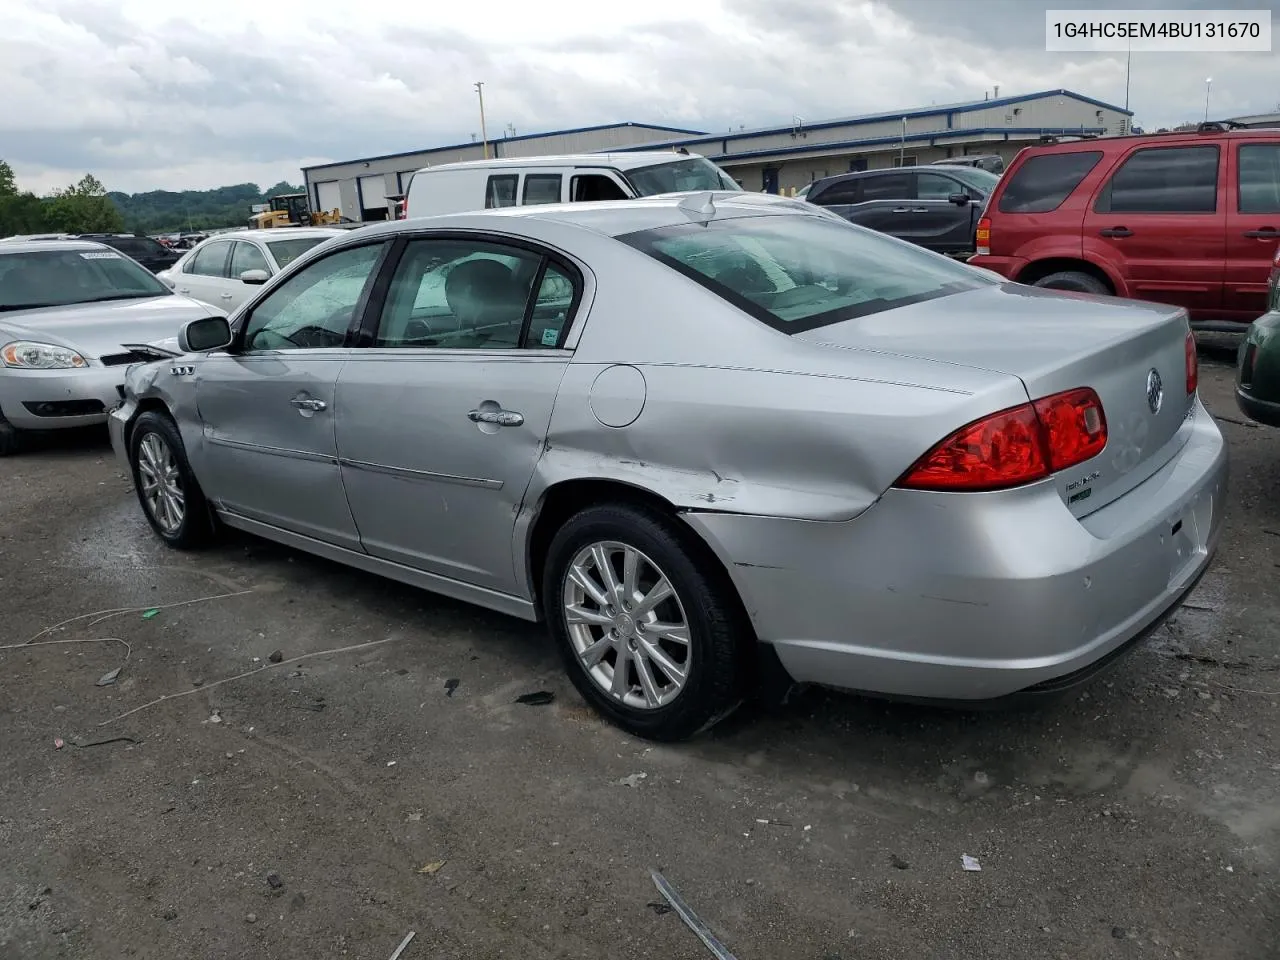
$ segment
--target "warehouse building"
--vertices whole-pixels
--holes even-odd
[[[1130,132],[1132,111],[1063,89],[999,98],[997,89],[983,99],[814,122],[798,117],[782,126],[711,133],[638,123],[603,125],[542,134],[505,137],[488,142],[489,156],[506,157],[684,148],[711,158],[748,190],[790,194],[815,179],[846,171],[923,164],[958,156],[996,153],[1008,161],[1021,149],[1046,137],[1120,135]],[[392,215],[388,198],[403,194],[414,171],[429,165],[484,158],[484,144],[477,142],[303,168],[305,183],[314,209],[337,210],[353,220],[382,220]]]

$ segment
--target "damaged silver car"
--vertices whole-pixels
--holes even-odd
[[[526,207],[365,227],[297,260],[231,317],[190,323],[180,338],[181,356],[131,368],[124,403],[110,414],[112,438],[154,532],[173,547],[198,547],[222,524],[549,627],[577,690],[606,716],[634,734],[666,741],[690,736],[730,713],[767,668],[798,681],[897,696],[974,702],[1067,686],[1119,656],[1171,612],[1207,569],[1221,530],[1228,461],[1222,436],[1198,399],[1194,342],[1183,310],[1026,288],[792,203],[750,194],[704,194],[605,203]]]

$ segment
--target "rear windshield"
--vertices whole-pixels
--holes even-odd
[[[731,178],[712,162],[702,157],[693,157],[630,170],[624,174],[639,196],[650,196],[668,193],[702,191],[740,191],[741,187]]]
[[[330,238],[326,236],[314,236],[316,237],[295,238],[284,240],[268,241],[267,245],[279,267],[283,268],[302,254]]]
[[[626,235],[619,239],[684,274],[766,324],[784,332],[794,333],[998,283],[965,265],[824,216],[778,215],[713,221],[706,225],[692,223]]]
[[[1100,160],[1103,154],[1099,151],[1081,151],[1077,152],[1045,154],[1030,157],[1014,171],[1001,196],[998,207],[1002,213],[1040,213],[1053,211],[1063,203]]]
[[[64,250],[0,254],[0,311],[30,308],[171,295],[172,291],[147,270],[114,250],[102,248],[96,250]]]
[[[99,241],[133,258],[153,258],[157,256],[165,256],[169,252],[164,246],[154,239],[141,237],[112,237],[99,239]]]

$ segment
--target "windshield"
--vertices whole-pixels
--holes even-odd
[[[978,190],[985,195],[989,195],[1001,178],[997,175],[981,168],[957,165],[943,165],[949,175]]]
[[[145,269],[115,250],[99,249],[95,250],[54,250],[0,255],[0,310],[7,310],[172,295],[172,291]]]
[[[909,245],[823,217],[800,215],[778,215],[713,221],[704,226],[692,223],[626,235],[619,239],[679,271],[773,328],[792,333],[996,284],[969,267]]]
[[[295,238],[284,240],[268,241],[267,245],[278,266],[283,268],[308,250],[331,238],[323,235],[311,237]]]
[[[650,196],[667,193],[701,191],[740,191],[741,187],[714,163],[702,157],[692,157],[626,171],[624,175],[634,188],[638,196]]]

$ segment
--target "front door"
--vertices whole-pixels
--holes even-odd
[[[177,276],[176,290],[179,294],[226,309],[219,296],[224,292],[233,242],[228,240],[213,240],[203,244],[185,264]]]
[[[1221,312],[1225,261],[1226,191],[1218,188],[1224,182],[1225,153],[1216,143],[1190,146],[1134,148],[1098,192],[1083,219],[1082,240],[1086,254],[1095,249],[1126,276],[1130,298],[1183,306],[1202,318]]]
[[[1231,319],[1249,323],[1265,312],[1269,275],[1276,251],[1280,246],[1280,135],[1274,140],[1237,140],[1230,143],[1234,154],[1230,167],[1234,174],[1227,215],[1227,226],[1224,309]]]
[[[581,279],[576,270],[552,255],[478,237],[427,235],[408,242],[391,282],[373,346],[360,352],[343,368],[338,385],[337,441],[346,493],[367,553],[474,586],[520,597],[528,592],[515,581],[512,545],[516,516],[544,443],[557,390],[570,354],[561,348]]]
[[[195,468],[207,496],[220,506],[242,516],[337,545],[358,550],[359,541],[342,486],[335,435],[335,389],[340,370],[352,354],[351,335],[386,243],[376,242],[340,250],[307,266],[251,308],[230,351],[208,355],[198,366],[196,396],[203,433]]]
[[[957,253],[974,250],[974,234],[973,205],[968,188],[957,180],[944,174],[929,172],[916,173],[916,199],[910,204],[911,212],[906,221],[909,232],[903,237],[936,252]],[[966,197],[966,202],[958,204],[952,199],[958,196]]]

